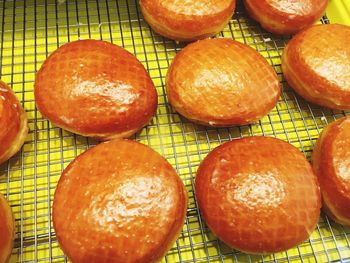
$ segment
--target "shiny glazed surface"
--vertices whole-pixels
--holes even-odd
[[[296,35],[289,43],[284,51],[282,59],[282,69],[287,81],[292,88],[307,100],[320,105],[336,109],[350,109],[350,27],[336,24],[330,25],[322,25],[314,26]]]
[[[195,187],[197,200],[202,214],[209,227],[220,239],[233,248],[249,253],[258,254],[272,253],[285,250],[295,246],[307,239],[316,226],[320,212],[320,198],[319,187],[310,165],[300,151],[291,145],[278,139],[267,137],[251,137],[242,139],[237,139],[222,145],[210,152],[200,165],[196,178]]]
[[[156,6],[158,4],[164,8],[170,11],[178,14],[198,16],[215,14],[220,12],[224,10],[231,5],[232,1],[230,0],[202,0],[198,1],[192,0],[161,0],[163,1],[158,0],[153,2]]]
[[[317,175],[320,183],[324,206],[326,213],[337,222],[345,225],[350,226],[350,117],[344,117],[328,125],[323,131],[317,142],[313,155],[313,164],[315,172]]]
[[[118,140],[101,144],[88,150],[73,161],[65,170],[60,178],[54,198],[53,213],[53,221],[58,240],[63,250],[73,262],[86,262],[107,263],[120,262],[124,263],[135,262],[155,262],[162,258],[175,241],[183,226],[187,205],[187,195],[183,184],[170,164],[162,157],[150,148],[134,141]]]
[[[184,41],[192,41],[198,39],[202,39],[216,34],[224,28],[232,16],[234,12],[236,1],[234,0],[181,0],[167,0],[163,1],[159,0],[140,0],[140,4],[141,10],[146,20],[155,31],[161,35],[175,40]]]
[[[35,81],[35,98],[37,106],[40,112],[57,126],[82,135],[100,138],[104,140],[130,136],[148,123],[155,113],[157,105],[157,93],[152,81],[142,64],[130,53],[122,48],[107,42],[95,40],[80,40],[63,45],[50,55],[37,74]]]
[[[0,147],[0,164],[4,162],[14,155],[20,149],[24,142],[25,138],[27,134],[27,120],[26,115],[20,103],[15,95],[11,89],[8,85],[1,81],[0,82]]]
[[[210,126],[229,126],[250,123],[255,121],[266,115],[276,104],[280,94],[279,82],[276,74],[273,69],[263,57],[253,49],[236,41],[228,39],[205,39],[189,45],[177,54],[168,71],[166,83],[167,95],[172,106],[185,117],[198,123]]]
[[[266,3],[277,10],[285,13],[297,16],[298,15],[307,15],[313,12],[318,6],[319,6],[326,1],[318,0],[271,0],[266,0]]]
[[[340,90],[346,91],[350,93],[350,27],[333,25],[331,26],[320,26],[309,29],[304,36],[304,38],[299,45],[300,51],[300,56],[304,61],[317,75],[338,86]],[[317,43],[314,41],[317,39]],[[324,48],[320,48],[321,45]]]
[[[13,246],[13,241],[15,236],[14,223],[14,219],[12,214],[11,209],[6,200],[2,194],[0,194],[0,263],[6,263],[9,258],[10,257]]]
[[[309,26],[310,26],[324,14],[328,4],[328,0],[253,0],[244,0],[244,3],[251,17],[257,21],[268,31],[278,34],[294,34]]]

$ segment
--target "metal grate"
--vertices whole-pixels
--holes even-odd
[[[259,25],[248,18],[239,0],[234,17],[219,36],[232,38],[250,45],[261,53],[275,69],[281,81],[283,91],[278,104],[272,112],[260,121],[251,125],[222,129],[207,128],[193,124],[182,118],[168,105],[165,92],[164,81],[168,66],[175,55],[184,45],[161,37],[154,33],[143,19],[136,0],[69,0],[65,1],[43,0],[0,0],[1,39],[0,44],[0,75],[2,80],[10,84],[23,104],[28,114],[30,131],[28,138],[21,152],[0,167],[0,192],[5,194],[11,205],[16,218],[17,233],[11,262],[67,262],[57,243],[51,220],[51,205],[56,184],[63,169],[78,155],[97,142],[68,132],[51,125],[35,108],[33,93],[33,85],[35,73],[47,56],[59,46],[73,40],[90,38],[106,40],[124,47],[136,55],[147,68],[158,90],[159,102],[157,114],[149,125],[133,137],[164,155],[176,169],[183,180],[189,193],[189,205],[186,221],[180,237],[164,259],[164,262],[306,262],[350,261],[350,229],[334,223],[322,214],[316,230],[312,233],[311,238],[296,248],[277,254],[266,256],[251,256],[232,250],[214,237],[200,217],[194,195],[193,188],[195,173],[200,162],[210,150],[222,143],[235,138],[256,135],[274,136],[289,142],[304,152],[308,158],[321,129],[328,123],[350,112],[335,111],[309,104],[295,94],[286,84],[281,74],[280,57],[288,38],[278,37],[262,30]],[[325,16],[321,23],[330,23]]]

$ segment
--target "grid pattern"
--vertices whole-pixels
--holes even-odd
[[[76,156],[97,143],[96,141],[70,133],[54,126],[41,116],[35,107],[33,88],[35,73],[48,55],[61,45],[70,41],[89,38],[106,40],[122,46],[134,54],[146,66],[157,88],[159,104],[157,114],[149,125],[137,134],[133,138],[151,147],[163,155],[177,170],[187,188],[189,195],[189,206],[185,223],[182,233],[174,246],[162,261],[167,262],[307,262],[350,261],[350,229],[332,222],[324,214],[320,219],[318,226],[307,241],[295,248],[282,253],[266,256],[257,256],[247,255],[231,249],[221,242],[210,232],[200,216],[193,191],[195,173],[200,162],[210,150],[224,142],[235,138],[257,135],[273,136],[289,142],[299,148],[309,158],[316,140],[323,127],[334,120],[350,113],[323,108],[307,103],[293,92],[287,85],[281,74],[281,54],[288,38],[275,36],[266,32],[257,24],[248,18],[240,1],[234,16],[220,35],[248,44],[260,52],[276,70],[281,81],[282,95],[277,105],[270,114],[254,124],[230,128],[206,128],[189,122],[177,114],[167,102],[164,85],[165,76],[169,65],[176,54],[185,45],[164,38],[154,33],[143,19],[136,0],[71,0],[65,1],[43,0],[0,0],[0,75],[2,80],[10,84],[28,113],[30,132],[22,150],[6,163],[0,166],[0,192],[5,194],[11,205],[16,219],[17,233],[11,262],[67,262],[57,243],[51,219],[51,208],[54,191],[61,172]],[[325,16],[321,23],[331,23]]]

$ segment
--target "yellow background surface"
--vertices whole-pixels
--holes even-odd
[[[348,0],[330,0],[329,5],[327,11],[327,15],[333,24],[334,23],[344,24],[350,26],[350,1]]]
[[[322,215],[316,228],[309,239],[297,247],[282,253],[266,256],[251,256],[232,250],[218,240],[209,230],[201,218],[194,198],[193,185],[196,171],[200,162],[211,150],[222,143],[236,138],[257,135],[273,136],[289,142],[300,149],[309,158],[317,138],[325,125],[350,112],[336,111],[309,104],[297,95],[288,87],[281,74],[280,57],[289,38],[275,36],[265,31],[248,17],[240,1],[234,16],[220,35],[245,43],[259,51],[275,69],[281,81],[282,94],[277,105],[268,115],[258,122],[245,126],[219,129],[207,128],[189,122],[178,115],[167,102],[164,85],[165,77],[169,65],[176,54],[184,45],[161,37],[154,33],[143,19],[136,0],[92,1],[71,0],[61,4],[52,0],[18,1],[0,1],[0,20],[2,24],[0,31],[0,71],[1,79],[10,84],[23,104],[28,114],[30,132],[22,151],[0,167],[0,192],[6,196],[10,203],[16,218],[16,239],[11,262],[67,262],[57,243],[51,219],[51,206],[56,184],[62,171],[76,156],[97,143],[96,141],[70,133],[54,126],[40,115],[35,106],[33,94],[33,86],[35,74],[47,56],[61,45],[73,40],[90,38],[106,40],[124,47],[135,55],[144,65],[149,72],[157,88],[159,104],[157,114],[149,125],[136,134],[133,138],[151,147],[160,153],[175,167],[186,186],[189,193],[189,204],[186,221],[179,239],[163,261],[169,262],[323,262],[350,259],[350,230],[329,220],[326,216]],[[349,23],[349,10],[344,1],[330,0],[329,19],[331,23],[336,22]],[[325,17],[322,22],[330,22]]]

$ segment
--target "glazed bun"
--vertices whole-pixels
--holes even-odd
[[[196,123],[208,126],[226,126],[241,125],[251,123],[265,116],[276,104],[280,95],[279,80],[274,70],[258,52],[246,45],[230,39],[219,38],[202,40],[189,45],[177,54],[168,71],[166,81],[167,95],[170,103],[180,114]]]
[[[150,148],[135,141],[117,140],[100,144],[88,150],[75,159],[64,171],[60,179],[54,196],[53,211],[53,222],[59,244],[70,260],[75,263],[95,263],[106,262],[111,263],[156,262],[162,258],[171,247],[177,238],[183,227],[187,206],[187,195],[183,183],[169,163],[161,156]]]
[[[284,76],[288,83],[296,92],[307,100],[316,104],[334,109],[346,110],[350,110],[350,27],[342,25],[333,24],[331,25],[319,25],[308,28],[295,36],[288,44],[283,53],[282,60],[282,68]]]
[[[11,89],[8,85],[1,81],[0,82],[0,164],[6,161],[19,151],[25,141],[28,132],[27,119],[26,114],[20,103],[15,95]]]
[[[36,75],[35,84],[35,100],[39,111],[54,124],[69,131],[85,136],[94,137],[101,140],[130,137],[148,123],[156,112],[157,104],[157,93],[150,77],[143,66],[131,53],[116,45],[107,42],[95,40],[80,40],[63,45],[48,57]]]
[[[283,35],[287,35],[294,34],[314,24],[324,14],[328,4],[328,0],[299,0],[287,1],[265,0],[244,0],[245,6],[250,16],[255,20],[260,23],[263,28],[270,32]]]
[[[313,164],[314,170],[319,179],[323,201],[323,209],[333,220],[343,225],[350,226],[350,116],[339,119],[328,125],[323,131],[316,144],[313,154]]]
[[[299,150],[286,142],[274,138],[264,137],[250,137],[225,143],[210,152],[200,165],[196,176],[195,187],[196,195],[200,210],[207,224],[217,237],[234,249],[253,254],[268,254],[286,250],[295,246],[308,238],[316,226],[319,218],[321,205],[319,187],[311,166]]]
[[[216,35],[218,33],[225,27],[234,13],[235,5],[236,0],[188,0],[184,1],[168,0],[140,0],[140,4],[141,10],[145,19],[156,32],[163,36],[179,41],[191,41],[205,38]]]
[[[0,263],[4,263],[8,262],[8,260],[11,254],[13,246],[15,235],[15,224],[13,215],[11,209],[6,200],[2,194],[0,194]]]

